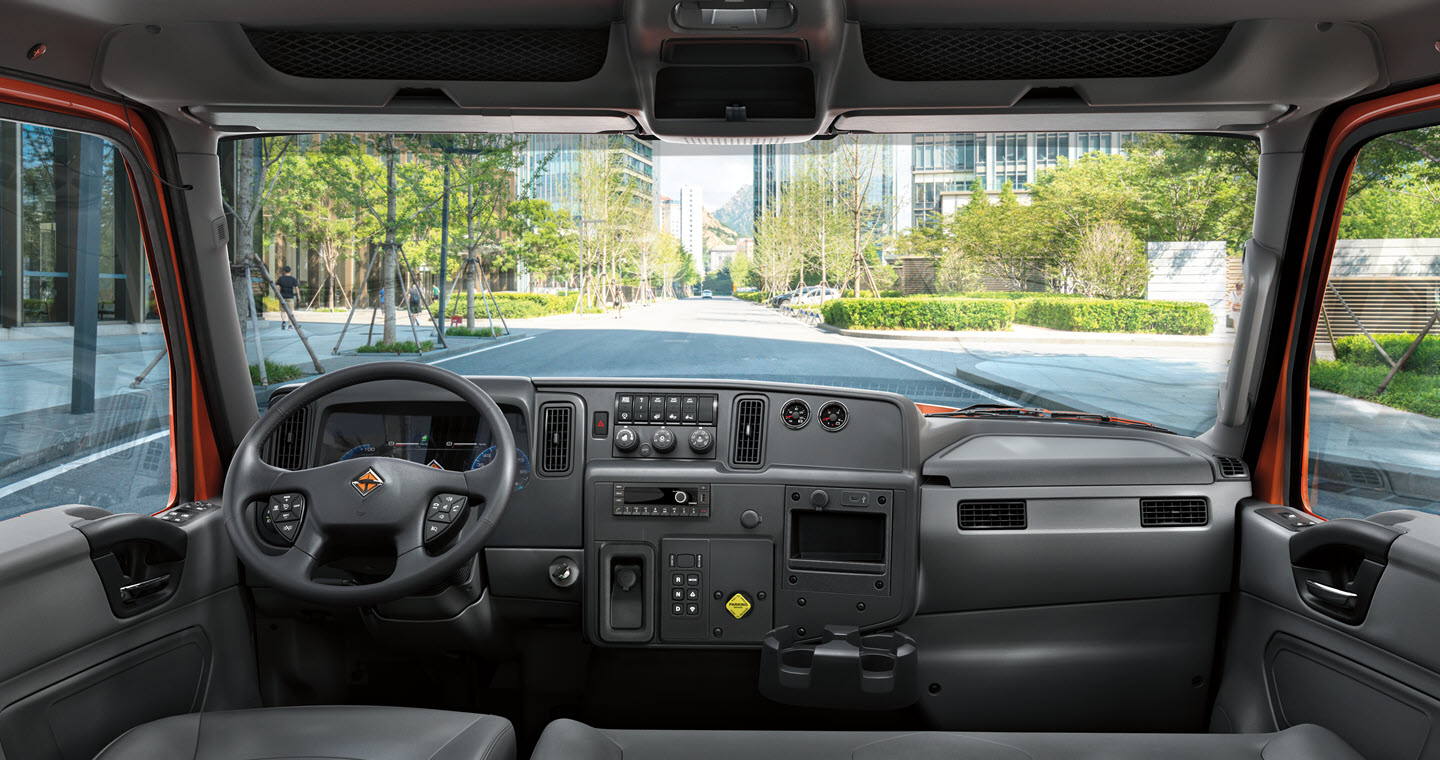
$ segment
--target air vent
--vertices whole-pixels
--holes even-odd
[[[1247,477],[1247,470],[1244,461],[1235,457],[1221,456],[1216,456],[1222,478],[1242,479]]]
[[[568,404],[550,404],[542,406],[540,473],[546,475],[565,475],[571,471],[571,449],[573,408]]]
[[[246,29],[246,35],[263,62],[289,76],[325,79],[376,79],[389,80],[570,82],[593,78],[603,67],[609,47],[609,30],[603,27],[590,29],[528,29],[355,32],[324,32]]]
[[[735,406],[735,424],[733,441],[732,464],[738,467],[758,468],[763,460],[765,400],[759,398],[750,397],[737,399]]]
[[[1185,527],[1202,526],[1208,524],[1208,501],[1202,498],[1158,499],[1140,499],[1141,519],[1142,527]]]
[[[273,466],[289,470],[303,469],[305,462],[304,450],[310,412],[309,406],[301,408],[282,421],[266,440],[262,449],[262,460]]]
[[[978,29],[869,28],[862,29],[862,52],[868,66],[880,78],[899,81],[972,81],[1154,77],[1174,76],[1196,70],[1212,59],[1229,34],[1229,27],[1148,30]]]
[[[959,528],[966,530],[1024,530],[1027,526],[1027,510],[1025,501],[985,501],[981,502],[959,502]]]

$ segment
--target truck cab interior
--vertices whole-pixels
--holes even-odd
[[[546,3],[0,0],[0,212],[0,249],[25,246],[30,198],[111,183],[117,198],[37,225],[78,262],[95,251],[100,291],[0,250],[7,345],[23,331],[72,330],[90,373],[57,379],[23,374],[39,354],[4,354],[6,396],[53,386],[73,406],[89,382],[89,420],[131,413],[94,388],[139,369],[107,363],[106,292],[155,328],[139,337],[167,382],[148,398],[161,431],[0,488],[0,507],[39,477],[63,494],[0,521],[0,760],[77,760],[318,758],[468,760],[1235,758],[1278,760],[1440,759],[1440,504],[1433,465],[1386,472],[1389,491],[1363,511],[1329,514],[1311,373],[1317,340],[1340,345],[1326,307],[1342,220],[1360,173],[1367,147],[1412,151],[1407,178],[1440,168],[1440,7],[1424,0],[1175,3],[937,2],[926,0],[553,0]],[[1230,137],[1253,153],[1254,205],[1230,256],[1244,291],[1198,422],[1178,432],[1108,414],[940,402],[900,387],[825,380],[774,357],[761,380],[736,353],[731,374],[645,358],[667,349],[657,333],[631,347],[634,372],[616,376],[574,352],[549,351],[549,374],[509,372],[500,361],[542,342],[477,354],[488,363],[357,360],[266,389],[246,371],[255,319],[234,292],[238,219],[251,213],[233,200],[236,141],[292,135],[592,135],[664,151],[726,150],[735,156],[884,135],[1066,132]],[[161,485],[142,491],[123,478],[80,486],[85,466],[150,450]],[[1437,441],[1365,416],[1354,429],[1381,450],[1429,462]],[[37,416],[4,429],[3,458],[80,444]],[[47,283],[103,311],[46,328]],[[30,138],[45,138],[54,183],[30,183]],[[138,245],[133,269],[106,245],[119,227]],[[706,286],[702,308],[756,310]],[[1181,403],[1159,389],[1136,403]]]

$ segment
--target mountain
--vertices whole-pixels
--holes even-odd
[[[704,215],[704,243],[707,251],[719,245],[734,245],[740,236],[732,229],[720,221],[706,209]]]
[[[736,233],[737,237],[753,237],[753,185],[745,184],[738,189],[714,215],[717,220]]]

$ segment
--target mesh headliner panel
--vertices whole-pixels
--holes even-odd
[[[258,55],[270,66],[290,76],[329,79],[382,79],[557,82],[576,81],[595,76],[605,63],[610,31],[599,28],[591,29],[418,31],[400,32],[328,32],[245,30]]]
[[[1140,31],[977,29],[907,29],[863,28],[862,44],[865,61],[878,77],[899,81],[972,81],[1038,79],[1159,77],[1186,73],[1201,67],[1215,55],[1229,32],[1228,27]]]

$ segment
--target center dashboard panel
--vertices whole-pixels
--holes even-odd
[[[876,629],[906,619],[914,607],[918,539],[911,503],[919,486],[907,457],[918,419],[914,406],[898,396],[781,385],[731,383],[728,387],[682,385],[569,388],[584,399],[590,412],[585,492],[584,626],[589,640],[603,646],[756,647],[782,626],[802,638],[819,638],[828,625]]]
[[[792,637],[817,638],[830,626],[879,629],[908,619],[917,605],[918,549],[916,441],[920,419],[915,406],[899,395],[796,385],[718,381],[695,383],[509,378],[477,378],[506,413],[523,466],[508,508],[487,546],[480,570],[493,603],[575,603],[586,638],[600,647],[759,647],[773,630],[787,626]],[[282,428],[266,455],[278,464],[314,467],[362,456],[397,457],[449,470],[482,467],[497,455],[491,434],[473,413],[444,390],[390,381],[356,385],[307,410],[294,428]],[[399,615],[394,606],[376,611],[379,616]]]

